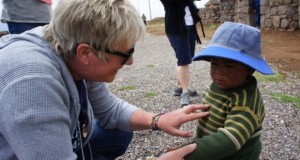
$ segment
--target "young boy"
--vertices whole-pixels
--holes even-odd
[[[213,82],[203,96],[203,103],[210,105],[210,112],[209,117],[198,121],[197,134],[194,140],[197,145],[197,149],[191,154],[185,157],[185,160],[212,160],[216,159],[241,160],[254,160],[259,159],[261,148],[260,135],[262,131],[262,124],[265,114],[264,106],[261,94],[257,87],[257,82],[255,78],[252,74],[257,71],[263,74],[274,74],[272,70],[264,59],[261,54],[261,34],[258,29],[244,24],[228,22],[225,22],[217,29],[210,43],[207,48],[193,58],[193,61],[202,60],[211,62],[210,74]]]

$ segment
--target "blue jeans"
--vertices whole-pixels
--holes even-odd
[[[105,159],[112,160],[117,158],[125,153],[131,141],[133,136],[133,132],[130,132],[122,131],[118,129],[105,129],[101,127],[99,122],[97,121],[93,124],[94,126],[93,135],[86,146],[84,146],[84,150],[85,160],[91,160],[90,155],[92,155],[92,159],[95,160],[101,160]],[[81,153],[77,153],[78,159],[82,159],[82,157]],[[91,152],[90,154],[89,148],[90,146]]]
[[[45,25],[48,23],[27,23],[11,22],[7,22],[8,27],[10,35],[11,34],[19,34],[28,30],[30,30],[36,27]]]

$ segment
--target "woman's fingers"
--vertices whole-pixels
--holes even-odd
[[[200,110],[208,110],[209,109],[209,105],[207,104],[195,104],[193,105],[189,105],[183,108],[185,112],[185,113],[198,112]]]

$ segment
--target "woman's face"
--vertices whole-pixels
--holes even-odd
[[[253,70],[248,67],[248,66],[236,61],[231,60],[222,58],[212,58],[211,61],[211,66],[210,71],[211,77],[214,83],[221,89],[232,89],[238,87],[245,81],[247,77],[253,74]]]
[[[92,81],[103,82],[111,82],[115,79],[116,75],[121,68],[125,65],[129,65],[133,64],[133,58],[131,57],[127,59],[124,59],[124,57],[112,54],[106,53],[107,61],[105,61],[101,59],[96,55],[96,51],[86,44],[80,44],[77,48],[77,56],[76,56],[71,60],[67,62],[67,64],[72,75],[74,79],[75,80],[79,80],[83,79]],[[120,46],[115,52],[122,52],[122,54],[127,54],[132,50],[132,46],[131,48],[125,45]]]
[[[133,58],[131,57],[128,59],[124,59],[124,57],[119,56],[107,53],[107,62],[104,62],[94,54],[90,56],[95,56],[93,57],[92,57],[90,63],[91,61],[90,71],[91,71],[88,78],[85,79],[87,79],[95,81],[106,82],[112,82],[115,78],[116,75],[121,68],[125,65],[129,65],[133,64]],[[116,51],[121,52],[124,54],[126,54],[133,48],[128,48],[127,46],[122,46]]]

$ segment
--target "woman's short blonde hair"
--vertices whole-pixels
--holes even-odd
[[[129,0],[60,0],[55,9],[50,24],[45,29],[45,38],[51,42],[51,46],[66,59],[70,58],[76,54],[77,45],[81,43],[87,43],[96,50],[103,50],[107,49],[112,51],[122,45],[133,46],[140,37],[144,34],[145,28],[144,24],[135,7],[131,4]],[[98,52],[98,57],[105,59],[103,52]]]

